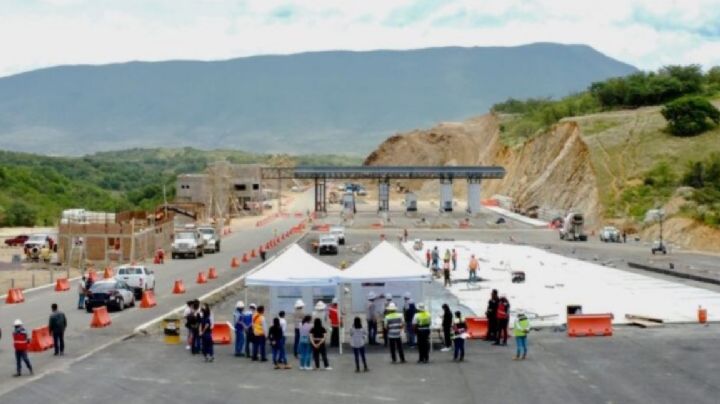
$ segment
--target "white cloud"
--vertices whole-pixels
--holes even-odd
[[[542,41],[588,44],[611,56],[643,68],[655,68],[668,63],[700,63],[707,67],[720,63],[720,0],[675,1],[671,0],[606,0],[601,3],[589,0],[366,0],[3,0],[0,6],[0,76],[57,64],[106,63],[135,60],[196,59],[222,59],[255,54],[284,53],[332,49],[362,50],[384,48],[400,49],[452,45],[466,46],[513,45]]]

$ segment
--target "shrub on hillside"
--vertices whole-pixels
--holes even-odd
[[[693,136],[701,133],[720,123],[720,112],[709,101],[704,98],[695,96],[681,98],[666,104],[662,111],[662,114],[668,122],[668,128],[671,133],[678,136]]]

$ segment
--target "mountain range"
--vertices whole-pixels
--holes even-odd
[[[432,125],[439,121],[460,120],[486,112],[495,103],[510,98],[559,97],[584,89],[593,82],[636,72],[634,67],[611,58],[587,46],[537,43],[513,47],[447,47],[400,51],[331,51],[284,55],[254,56],[221,61],[134,62],[104,65],[80,65],[52,67],[0,78],[0,149],[60,155],[78,155],[100,151],[142,147],[195,147],[204,149],[231,148],[255,152],[336,153],[366,154],[394,132]]]

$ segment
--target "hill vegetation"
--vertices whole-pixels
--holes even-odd
[[[222,160],[238,163],[275,163],[305,165],[329,164],[336,165],[360,164],[357,158],[334,155],[304,155],[300,156],[255,154],[242,151],[226,150],[205,151],[189,148],[177,149],[138,149],[101,153],[77,158],[44,156],[31,154],[0,151],[0,225],[7,226],[36,225],[50,225],[55,223],[63,209],[76,208],[112,212],[131,209],[152,209],[163,200],[163,184],[169,201],[173,199],[176,174],[203,171],[209,163]]]

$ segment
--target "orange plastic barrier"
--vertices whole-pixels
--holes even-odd
[[[207,278],[204,272],[199,272],[197,276],[196,283],[201,284],[207,283]]]
[[[698,308],[698,322],[701,324],[705,324],[707,321],[707,309],[705,308],[700,308],[702,307]]]
[[[212,331],[212,338],[214,344],[225,345],[231,343],[232,326],[228,321],[223,323],[217,323],[213,324]]]
[[[483,199],[481,202],[482,205],[487,206],[493,206],[498,207],[499,205],[499,201],[496,199]]]
[[[488,321],[486,317],[466,317],[467,333],[471,339],[485,339],[487,335],[488,329]]]
[[[459,228],[461,229],[465,229],[469,228],[469,223],[465,222],[460,222],[459,224]]]
[[[100,328],[108,326],[112,323],[106,306],[100,306],[102,307],[93,308],[93,316],[91,322],[91,328]]]
[[[249,262],[249,259],[247,253],[244,253],[242,258],[242,262],[245,263]]]
[[[256,251],[257,250],[253,249],[252,248],[250,256],[252,258],[256,258],[257,256]]]
[[[60,292],[64,291],[68,291],[70,288],[69,280],[66,278],[60,278],[56,280],[55,292],[56,291]]]
[[[231,267],[234,268],[238,268],[240,265],[239,261],[237,257],[233,257],[231,261]]]
[[[371,223],[371,228],[376,229],[380,229],[384,227],[382,223],[373,223],[372,225]]]
[[[143,292],[140,305],[141,308],[150,308],[156,306],[156,299],[154,295],[154,292],[149,290],[145,290],[147,291],[143,291]]]
[[[173,289],[172,293],[175,294],[184,294],[186,291],[184,284],[182,280],[175,280]]]
[[[612,324],[613,315],[610,313],[605,313],[603,314],[592,314],[570,315],[567,316],[567,328],[568,336],[572,337],[593,336],[611,336],[613,331]]]
[[[210,267],[208,273],[208,279],[217,279],[218,277],[217,272],[215,267]]]
[[[111,267],[107,267],[104,269],[103,278],[106,279],[110,279],[114,276],[114,272],[112,268]]]
[[[24,297],[21,289],[16,288],[13,288],[9,289],[7,294],[6,301],[4,301],[8,304],[13,304],[20,303],[24,302]]]
[[[41,352],[54,347],[54,343],[49,331],[49,326],[45,326],[32,330],[31,339],[28,349],[31,352]]]

